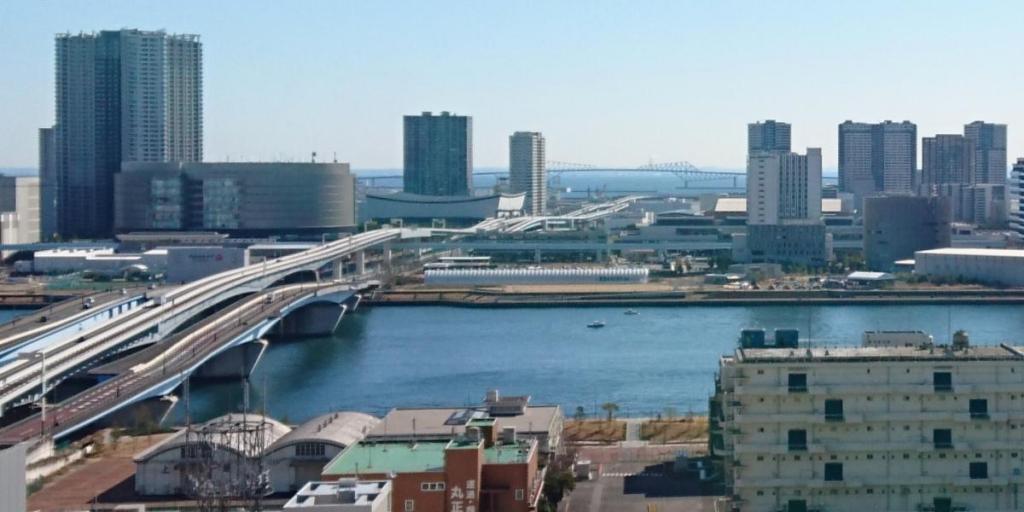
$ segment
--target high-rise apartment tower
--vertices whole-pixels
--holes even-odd
[[[421,116],[404,116],[404,159],[403,190],[408,193],[436,196],[467,196],[472,194],[472,117],[460,116],[444,112],[437,116],[425,111]]]
[[[515,132],[509,139],[510,161],[510,179],[513,192],[525,192],[525,210],[531,215],[542,215],[546,212],[547,186],[545,160],[545,139],[540,132]]]
[[[125,162],[201,161],[203,149],[202,100],[202,47],[197,35],[168,35],[164,31],[123,30],[85,34],[60,34],[56,36],[56,108],[55,141],[56,185],[44,182],[43,190],[56,190],[57,230],[65,238],[110,236],[113,224],[113,177]]]

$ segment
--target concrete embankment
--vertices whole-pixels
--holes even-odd
[[[441,305],[467,307],[621,307],[666,306],[678,307],[693,306],[816,305],[839,305],[862,304],[880,305],[953,304],[1024,304],[1024,289],[1004,290],[966,289],[875,290],[743,291],[720,290],[712,291],[626,291],[618,293],[606,290],[590,293],[546,291],[542,293],[511,292],[491,288],[431,289],[417,288],[378,291],[363,303],[369,306]]]

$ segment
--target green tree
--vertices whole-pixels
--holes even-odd
[[[613,402],[607,402],[601,405],[601,409],[606,412],[607,416],[607,421],[611,422],[615,413],[619,411],[620,408],[618,404]]]

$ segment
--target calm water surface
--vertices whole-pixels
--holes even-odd
[[[275,416],[298,422],[328,410],[358,410],[380,415],[392,406],[422,406],[477,403],[487,389],[496,387],[509,394],[532,394],[535,403],[558,403],[570,411],[581,405],[590,412],[603,402],[616,401],[628,415],[655,414],[669,406],[681,412],[705,410],[719,356],[732,351],[739,330],[746,327],[799,327],[804,337],[810,324],[813,342],[831,345],[858,344],[863,330],[927,330],[940,342],[948,341],[950,329],[968,329],[973,343],[1021,342],[1024,320],[1020,306],[879,306],[642,308],[637,316],[626,316],[619,308],[469,309],[446,307],[395,307],[365,308],[346,316],[338,332],[332,337],[272,342],[252,377],[254,406],[262,405],[265,392],[267,408]],[[191,412],[195,419],[207,418],[239,407],[242,395],[240,383],[196,383],[192,388]],[[585,324],[598,319],[608,322],[604,329],[588,329]]]

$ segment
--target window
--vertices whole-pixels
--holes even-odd
[[[933,379],[934,391],[939,392],[949,392],[953,391],[952,376],[950,372],[944,371],[941,372],[937,371],[933,373]]]
[[[788,447],[789,451],[807,451],[807,435],[806,430],[801,429],[799,430],[788,430]]]
[[[518,501],[523,501],[525,498],[525,493],[524,489],[516,489],[515,492],[515,500]]]
[[[952,504],[952,498],[946,497],[937,497],[933,499],[933,503],[935,512],[952,512],[953,509]]]
[[[825,399],[825,417],[826,421],[844,421],[843,403],[842,399]]]
[[[970,479],[988,479],[987,462],[971,462],[969,465],[969,473]]]
[[[935,449],[953,449],[951,429],[933,429],[933,445]]]
[[[988,419],[987,399],[971,399],[969,402],[970,419]]]
[[[421,491],[428,492],[441,491],[445,491],[445,482],[425,482],[421,483]]]
[[[788,387],[790,393],[798,393],[807,392],[807,375],[804,373],[790,373],[788,376]]]
[[[807,505],[805,500],[789,500],[786,508],[786,512],[807,512]]]
[[[296,444],[295,449],[295,455],[298,457],[325,457],[325,446],[323,443],[311,442],[301,442]]]
[[[830,462],[825,464],[824,471],[824,481],[843,481],[843,463]]]
[[[414,512],[415,510],[415,505],[414,500],[410,499],[406,499],[404,503],[404,511],[407,512]]]

